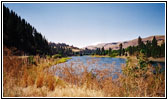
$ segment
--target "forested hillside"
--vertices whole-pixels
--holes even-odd
[[[3,42],[4,46],[5,46],[9,48],[14,47],[18,49],[19,50],[24,52],[24,54],[30,55],[41,54],[39,55],[45,54],[49,54],[50,52],[50,48],[48,44],[48,42],[43,35],[39,32],[31,25],[19,16],[13,11],[11,9],[11,11],[6,7],[3,4]]]

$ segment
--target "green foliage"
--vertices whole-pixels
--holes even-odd
[[[125,55],[125,49],[123,47],[122,51],[122,55]]]
[[[141,38],[139,36],[138,41],[138,46],[129,46],[127,49],[128,52],[130,56],[135,55],[137,56],[142,50],[143,52],[144,53],[146,57],[154,57],[155,58],[160,57],[164,57],[165,55],[165,43],[164,42],[160,45],[162,46],[157,45],[157,41],[155,37],[155,35],[152,41],[152,43],[149,41],[146,42],[146,44],[143,43]]]
[[[143,47],[143,42],[140,36],[138,38],[138,50],[140,51]]]
[[[155,95],[165,95],[165,89],[164,91],[165,85],[165,73],[160,73],[159,70],[160,70],[159,67],[153,67],[156,68],[152,70],[153,65],[152,67],[149,63],[148,65],[148,61],[145,55],[143,50],[142,49],[138,55],[138,64],[133,62],[136,60],[134,59],[130,59],[129,56],[126,63],[126,67],[123,68],[124,79],[121,78],[122,85],[125,90],[124,92],[125,96],[129,96],[133,94],[131,93],[135,93],[135,95],[139,94],[139,96],[143,95],[145,96],[149,95],[153,95],[154,91],[156,93]],[[154,70],[156,70],[156,73],[153,73]],[[160,92],[161,90],[162,92],[162,93]],[[140,92],[141,90],[141,94]]]
[[[136,65],[137,64],[133,64],[132,58],[131,60],[128,56],[126,63],[126,67],[123,69],[123,73],[127,76],[136,77],[137,78],[142,77],[146,77],[146,73],[148,70],[148,63],[149,65],[148,60],[145,55],[143,50],[141,50],[140,53],[137,58],[138,60],[138,64]]]
[[[147,41],[146,46],[146,52],[145,53],[147,57],[150,57],[151,56],[151,52],[152,46],[150,41]]]
[[[119,48],[119,56],[123,55],[122,54],[122,43],[120,43]]]
[[[161,45],[161,50],[160,48],[161,52],[161,56],[165,56],[165,45],[164,41]]]
[[[52,58],[52,56],[50,55],[46,55],[47,60],[48,59]]]
[[[108,56],[113,57],[118,56],[118,53],[112,53]]]
[[[55,62],[56,64],[63,63],[72,58],[66,57],[65,58],[61,58],[59,59]]]
[[[28,56],[28,60],[29,64],[36,64],[34,57],[35,56]]]
[[[109,57],[112,51],[111,47],[110,49],[109,47],[108,53]]]
[[[63,57],[59,54],[56,54],[51,57],[55,59],[57,58],[59,58]]]
[[[138,58],[138,67],[142,69],[146,69],[148,63],[148,59],[146,57],[144,53],[146,52],[143,50],[141,50]]]
[[[102,48],[101,53],[101,55],[105,55],[105,51],[103,46]]]
[[[69,48],[70,46],[63,43],[57,43],[59,44],[51,43],[50,42],[51,52],[52,55],[58,54],[62,56],[63,57],[75,55],[75,53],[71,50],[73,49]]]
[[[120,56],[124,55],[126,56],[130,55],[128,56],[134,56],[138,57],[140,53],[140,52],[144,52],[142,53],[147,57],[156,57],[154,58],[160,57],[164,57],[165,55],[165,42],[162,43],[161,46],[157,45],[157,41],[155,37],[153,38],[152,42],[148,40],[147,39],[146,44],[144,43],[143,42],[141,38],[142,37],[139,37],[137,43],[138,41],[138,45],[136,46],[130,46],[127,48],[123,48],[121,43],[119,46],[119,50],[112,50],[110,47],[109,50],[104,50],[104,46],[102,49],[98,48],[94,51],[95,52],[91,54],[96,55],[107,55],[111,57],[114,57],[119,55]]]

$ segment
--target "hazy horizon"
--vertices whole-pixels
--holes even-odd
[[[90,45],[94,45],[98,43],[105,43],[125,41],[134,39],[140,36],[143,38],[150,36],[157,35],[165,35],[165,3],[4,3],[7,7],[15,12],[29,23],[36,28],[39,33],[40,31],[42,35],[45,36],[48,42],[63,43],[81,48]]]

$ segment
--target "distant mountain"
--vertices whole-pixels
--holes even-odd
[[[95,50],[96,48],[100,48],[104,47],[105,51],[106,50],[110,48],[112,48],[114,50],[118,50],[119,48],[119,44],[122,43],[124,49],[125,48],[126,48],[130,46],[137,46],[138,44],[138,38],[135,39],[127,41],[119,42],[106,43],[102,43],[95,45],[91,45],[83,48],[85,49],[86,48],[91,50]],[[165,36],[163,35],[159,35],[155,36],[158,42],[158,46],[159,45],[163,42],[161,41],[165,41]],[[149,36],[151,37],[142,38],[142,40],[145,44],[147,40],[152,41],[152,40],[154,36]]]

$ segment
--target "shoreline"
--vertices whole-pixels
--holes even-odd
[[[61,57],[63,58],[59,58],[59,59],[55,61],[55,64],[58,64],[66,62],[71,59],[73,58],[70,57]]]
[[[109,57],[111,56],[105,55],[89,55],[89,57]]]
[[[164,62],[165,64],[165,57],[158,58],[154,58],[150,57],[147,59],[152,62]]]
[[[130,59],[136,60],[137,59],[136,56],[119,56],[111,57],[107,55],[88,55],[91,57],[105,57],[116,58],[120,58],[127,59],[127,57],[132,58]],[[165,57],[157,58],[150,57],[147,59],[151,62],[165,62]]]

